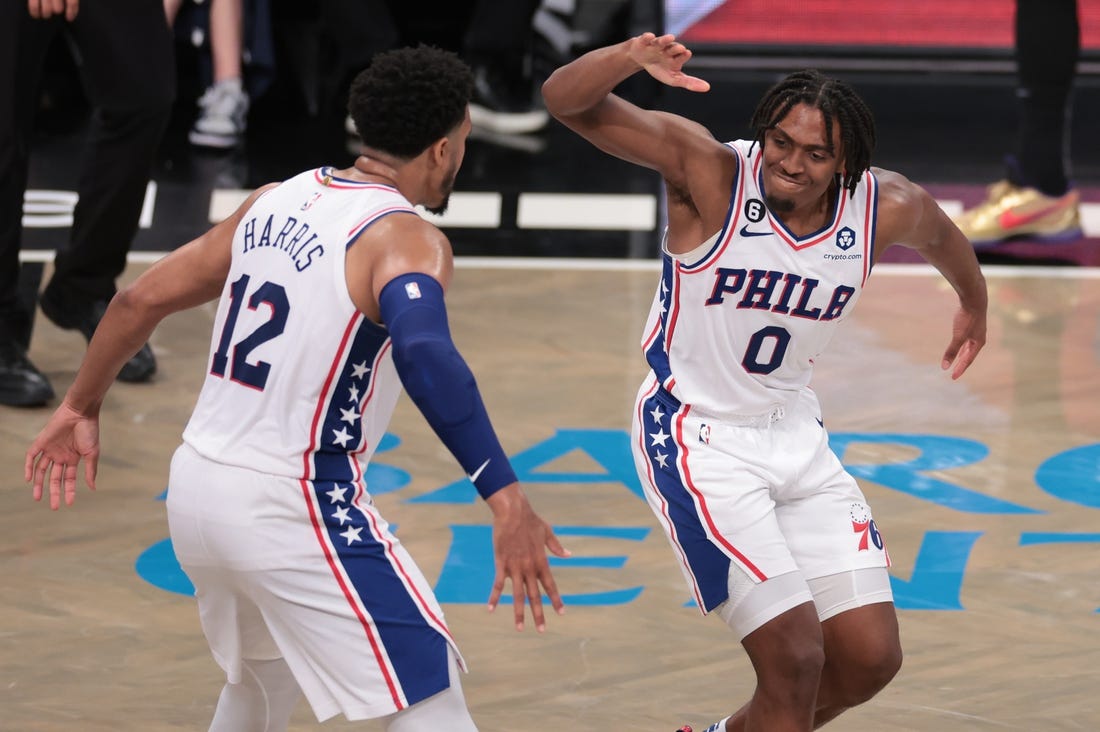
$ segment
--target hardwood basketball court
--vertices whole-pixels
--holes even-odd
[[[877,268],[859,305],[819,365],[815,383],[835,447],[860,479],[890,548],[906,659],[898,679],[875,699],[829,726],[840,730],[1100,730],[1100,587],[1097,583],[1100,493],[1100,286],[1096,270],[987,267],[991,296],[988,346],[963,380],[953,383],[938,367],[955,302],[943,280],[923,267],[885,265]],[[437,590],[470,669],[463,686],[481,730],[649,730],[669,732],[685,722],[702,729],[748,699],[754,679],[744,654],[720,620],[699,616],[652,514],[630,487],[626,436],[634,393],[645,369],[637,343],[658,274],[655,263],[462,260],[449,299],[455,339],[475,373],[506,450],[521,459],[527,493],[575,555],[555,569],[560,588],[573,599],[564,617],[551,616],[546,634],[513,631],[507,607],[487,615],[483,542],[490,512],[455,483],[463,475],[405,397],[390,427],[391,446],[377,456],[378,503]],[[205,730],[223,681],[201,635],[192,598],[169,587],[179,572],[151,549],[168,537],[162,500],[168,465],[203,375],[214,308],[210,306],[166,319],[151,339],[161,368],[154,385],[116,384],[103,407],[99,492],[80,490],[75,506],[52,515],[21,482],[23,451],[50,411],[0,409],[0,462],[6,466],[0,510],[3,589],[0,606],[0,731]],[[71,383],[84,343],[40,318],[31,355],[62,392]],[[319,728],[303,701],[291,729]],[[324,729],[363,729],[340,719]]]

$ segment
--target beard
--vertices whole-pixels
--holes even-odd
[[[778,213],[788,213],[794,210],[796,205],[794,200],[787,198],[782,198],[765,194],[765,198],[768,208],[772,211]]]
[[[435,207],[424,207],[428,212],[434,215],[440,216],[444,214],[448,207],[450,197],[454,187],[458,171],[458,167],[456,164],[454,170],[450,171],[446,178],[446,182],[442,188],[442,199]]]
[[[447,191],[439,204],[433,207],[424,207],[430,213],[437,216],[442,216],[448,208],[450,196],[450,191]]]

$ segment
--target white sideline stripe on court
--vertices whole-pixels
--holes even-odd
[[[657,201],[655,196],[644,194],[565,194],[523,193],[518,197],[517,226],[522,229],[559,229],[649,231],[657,228]],[[456,193],[452,196],[447,214],[441,218],[421,211],[423,217],[444,227],[469,228],[496,228],[500,224],[502,200],[500,193]],[[227,218],[247,197],[252,191],[220,189],[212,193],[209,219],[212,224]],[[1081,203],[1081,224],[1086,237],[1100,237],[1100,203]],[[947,199],[936,201],[949,216],[955,216],[963,210],[962,201]]]
[[[152,225],[158,190],[155,180],[149,180],[147,184],[145,195],[143,199],[143,205],[139,220],[139,227],[143,229],[149,229]]]
[[[515,257],[460,257],[455,257],[455,267],[466,269],[602,271],[660,271],[661,261],[657,259],[630,259]],[[1100,267],[984,265],[981,270],[988,277],[1012,278],[1033,277],[1044,277],[1062,279],[1100,279]],[[874,276],[940,276],[937,270],[927,264],[915,263],[884,263],[874,266]],[[133,264],[151,264],[164,257],[167,252],[129,252],[127,262]],[[19,253],[22,262],[53,262],[53,250],[25,250]]]
[[[441,227],[474,228],[499,228],[501,222],[502,194],[494,192],[453,192],[450,198],[448,208],[444,215],[438,216],[421,209],[417,210],[423,218]]]
[[[656,197],[644,194],[529,194],[520,194],[518,223],[522,228],[652,230],[656,228]],[[624,260],[614,259],[519,257],[456,257],[456,266],[466,268],[601,271],[642,271],[659,269],[659,260]],[[447,213],[441,218],[421,211],[423,217],[442,226],[496,228],[501,224],[502,194],[491,192],[455,192]],[[24,225],[50,227],[71,225],[71,208],[75,201],[75,194],[59,191],[42,191],[28,196]],[[986,265],[982,270],[990,276],[1100,279],[1100,268],[1086,267],[1077,268],[1003,265]],[[225,219],[251,194],[252,190],[236,189],[215,189],[212,194],[208,217],[212,223]],[[875,267],[875,274],[891,276],[930,276],[939,274],[929,265],[883,263]],[[1082,203],[1081,221],[1085,236],[1100,237],[1100,203]],[[19,258],[25,262],[53,262],[53,250],[23,250]],[[128,254],[128,263],[147,264],[158,261],[166,253],[136,251]],[[938,203],[950,216],[962,210],[961,201],[941,199]],[[146,192],[146,209],[150,211],[157,192],[155,186]],[[68,219],[64,223],[52,220],[48,223],[27,220],[38,216]],[[583,212],[576,216],[568,214],[573,207]]]
[[[73,213],[79,198],[78,194],[74,191],[43,189],[27,189],[24,193],[24,203],[21,224],[24,228],[70,228],[73,223]],[[140,228],[145,229],[151,228],[157,197],[157,185],[154,180],[148,181],[138,222]]]
[[[501,219],[502,197],[500,193],[492,192],[454,192],[451,196],[447,212],[441,217],[420,209],[417,210],[423,218],[441,227],[468,228],[499,228]],[[241,189],[215,189],[212,193],[208,215],[209,223],[217,223],[228,217],[245,201],[252,191]]]
[[[566,194],[524,193],[518,197],[517,226],[522,229],[564,229],[650,231],[657,228],[657,201],[655,196],[644,194]],[[502,200],[500,193],[466,193],[454,192],[447,211],[443,218],[421,211],[423,218],[445,227],[476,228],[497,228],[500,223]],[[211,223],[222,221],[234,212],[253,191],[242,189],[216,189],[212,193],[208,218]],[[947,200],[937,202],[950,217],[962,211],[962,202]],[[1083,204],[1083,209],[1094,204]]]
[[[961,201],[953,200],[937,200],[937,203],[942,210],[950,217],[954,217],[962,213],[964,207]]]
[[[651,231],[657,227],[657,200],[655,196],[646,194],[574,194],[552,193],[524,193],[519,196],[517,216],[517,227],[523,229],[565,229]]]
[[[658,225],[657,197],[646,194],[614,194],[522,193],[518,196],[517,226],[522,229],[654,231]],[[501,224],[503,200],[499,192],[454,192],[448,210],[441,218],[418,208],[421,217],[444,228],[498,228]],[[28,190],[25,194],[23,226],[29,228],[66,228],[72,225],[72,211],[78,199],[74,191]],[[209,223],[219,223],[233,213],[252,193],[252,189],[214,189],[211,195],[208,216]],[[1100,203],[1081,203],[1081,224],[1085,237],[1100,237]],[[140,229],[152,228],[159,189],[154,180],[148,182],[139,222]],[[964,209],[960,201],[947,199],[936,201],[949,216],[955,216]]]
[[[1081,203],[1080,208],[1081,222],[1082,228],[1086,236],[1100,236],[1100,204],[1094,203]]]
[[[248,197],[254,191],[245,189],[214,189],[212,193],[208,213],[208,221],[212,224],[218,223],[229,217]]]
[[[661,261],[657,259],[610,259],[522,257],[460,257],[455,258],[456,267],[465,269],[554,270],[595,271],[660,271]],[[982,272],[988,277],[1012,278],[1041,277],[1064,279],[1100,279],[1100,267],[1030,266],[1004,265],[982,265]],[[874,275],[897,276],[922,276],[943,277],[932,265],[920,263],[883,263],[874,266]]]
[[[657,198],[648,194],[579,194],[557,193],[520,193],[518,203],[517,226],[522,229],[557,229],[651,231],[657,227]],[[422,211],[423,218],[444,227],[469,228],[498,228],[501,220],[502,195],[494,192],[454,192],[451,197],[447,213],[441,217]],[[233,213],[250,194],[251,190],[215,189],[212,193],[208,218],[211,223],[221,221]]]

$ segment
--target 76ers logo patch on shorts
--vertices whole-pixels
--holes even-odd
[[[850,508],[850,515],[853,532],[859,535],[858,551],[865,551],[869,549],[869,545],[873,544],[879,550],[883,549],[883,540],[871,516],[869,507],[863,503],[853,503]]]

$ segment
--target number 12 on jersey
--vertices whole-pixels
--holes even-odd
[[[250,365],[246,359],[253,349],[283,333],[288,317],[290,306],[283,286],[266,281],[254,290],[248,300],[248,308],[254,311],[266,303],[271,309],[269,319],[257,327],[249,334],[234,342],[234,333],[250,280],[246,273],[231,284],[229,294],[230,304],[217,349],[212,360],[211,373],[224,379],[228,365],[231,380],[262,391],[266,384],[271,365],[262,361]],[[230,346],[232,345],[232,363],[230,363]]]

